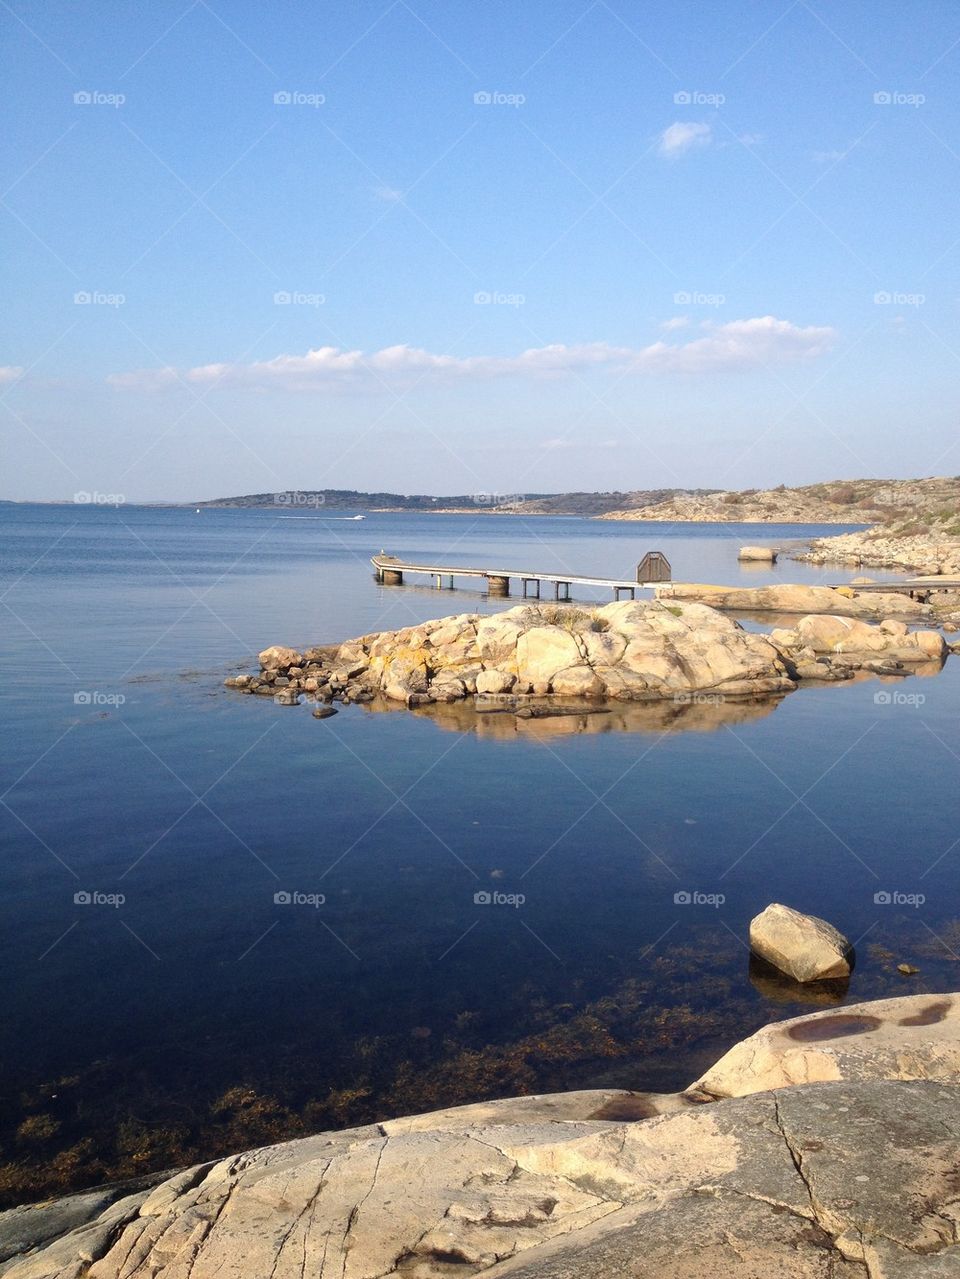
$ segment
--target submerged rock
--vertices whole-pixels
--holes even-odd
[[[778,903],[773,903],[750,922],[750,947],[755,954],[799,982],[805,982],[847,977],[852,969],[852,949],[848,940],[825,920],[804,914]]]

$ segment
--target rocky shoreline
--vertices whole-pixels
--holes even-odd
[[[764,635],[749,632],[731,617],[700,602],[664,597],[650,601],[627,601],[596,607],[522,605],[494,615],[460,614],[393,631],[368,634],[342,644],[298,650],[277,644],[259,653],[259,672],[228,677],[227,686],[247,695],[271,696],[279,705],[296,706],[305,695],[319,719],[333,712],[332,703],[369,703],[378,698],[412,707],[464,701],[530,718],[558,713],[556,698],[568,699],[580,712],[613,703],[665,701],[682,705],[697,697],[720,701],[775,699],[795,690],[801,681],[848,679],[859,671],[898,676],[939,667],[951,650],[938,630],[910,630],[904,620],[885,618],[877,625],[855,618],[818,614],[800,616],[794,626]],[[868,616],[878,615],[872,596]],[[855,600],[839,597],[847,607]]]
[[[6,1279],[304,1279],[373,1279],[489,1275],[493,1279],[602,1279],[619,1273],[638,1279],[768,1279],[938,1279],[960,1268],[960,1230],[956,1178],[960,1155],[960,995],[923,994],[853,1005],[770,1024],[734,1047],[682,1094],[655,1094],[614,1089],[516,1097],[376,1123],[252,1150],[178,1171],[0,1214],[0,1274]]]
[[[774,524],[827,524],[866,525],[860,530],[814,539],[807,549],[791,553],[791,558],[819,565],[833,563],[931,575],[960,577],[960,477],[930,477],[910,480],[843,480],[800,487],[674,495],[643,507],[612,510],[595,517],[602,520]],[[960,597],[951,602],[960,616]]]
[[[845,565],[866,566],[916,574],[960,579],[960,537],[941,534],[935,530],[908,536],[884,533],[883,529],[869,529],[864,531],[837,535],[812,541],[808,550],[794,553],[792,559],[817,564],[839,563]]]

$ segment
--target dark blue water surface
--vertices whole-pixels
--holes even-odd
[[[686,717],[647,707],[619,716],[517,723],[511,717],[346,707],[332,720],[224,690],[222,680],[269,643],[318,644],[459,611],[495,611],[506,606],[477,593],[377,586],[368,565],[371,553],[629,576],[647,548],[665,549],[677,578],[719,582],[818,581],[850,575],[781,561],[775,568],[740,569],[737,546],[816,535],[817,528],[622,524],[558,518],[377,515],[355,522],[237,510],[0,506],[0,589],[4,662],[0,891],[3,988],[0,1192],[5,1202],[188,1160],[292,1133],[523,1090],[590,1086],[681,1087],[737,1037],[802,1007],[795,994],[748,967],[748,920],[772,899],[830,918],[858,944],[847,999],[957,987],[960,667],[894,684],[869,681],[800,690],[775,706],[695,709]],[[523,897],[522,904],[475,903],[475,893]],[[920,976],[900,977],[899,961],[916,963]]]

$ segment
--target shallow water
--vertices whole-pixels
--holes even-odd
[[[646,549],[665,549],[677,578],[733,582],[844,580],[852,572],[794,564],[743,570],[734,559],[739,544],[811,537],[823,529],[599,523],[577,519],[382,515],[351,523],[250,511],[0,506],[0,592],[5,611],[0,891],[4,988],[0,1194],[9,1202],[304,1131],[509,1092],[578,1086],[683,1087],[726,1046],[767,1020],[809,1007],[747,962],[748,919],[772,899],[830,918],[857,944],[858,962],[848,991],[806,992],[804,999],[847,1001],[906,991],[955,989],[960,941],[957,862],[960,678],[954,664],[934,678],[804,688],[776,705],[630,709],[620,714],[517,724],[511,717],[346,707],[331,721],[223,690],[222,677],[269,643],[322,643],[458,611],[496,611],[506,605],[473,592],[376,585],[368,561],[374,551],[629,576]],[[921,967],[917,978],[896,974],[903,959]]]

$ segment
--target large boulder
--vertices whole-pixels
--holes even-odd
[[[537,626],[523,632],[516,642],[516,662],[520,680],[532,684],[549,683],[558,672],[579,664],[583,661],[583,655],[572,633],[558,626]]]
[[[738,555],[738,560],[745,561],[775,563],[778,557],[778,553],[774,548],[759,546],[745,546],[740,548]]]
[[[380,679],[384,694],[392,700],[408,701],[412,694],[426,692],[429,681],[429,674],[426,657],[422,649],[403,648],[385,659]]]
[[[848,940],[827,921],[801,913],[779,903],[773,903],[751,921],[749,937],[752,952],[798,982],[805,982],[846,977],[852,970],[852,948]]]
[[[300,666],[303,660],[302,655],[296,650],[289,647],[276,645],[270,647],[259,653],[258,658],[261,669],[279,671],[288,669],[292,666]]]
[[[515,682],[515,678],[512,674],[494,668],[482,670],[476,677],[476,690],[478,694],[496,694],[509,693]]]

